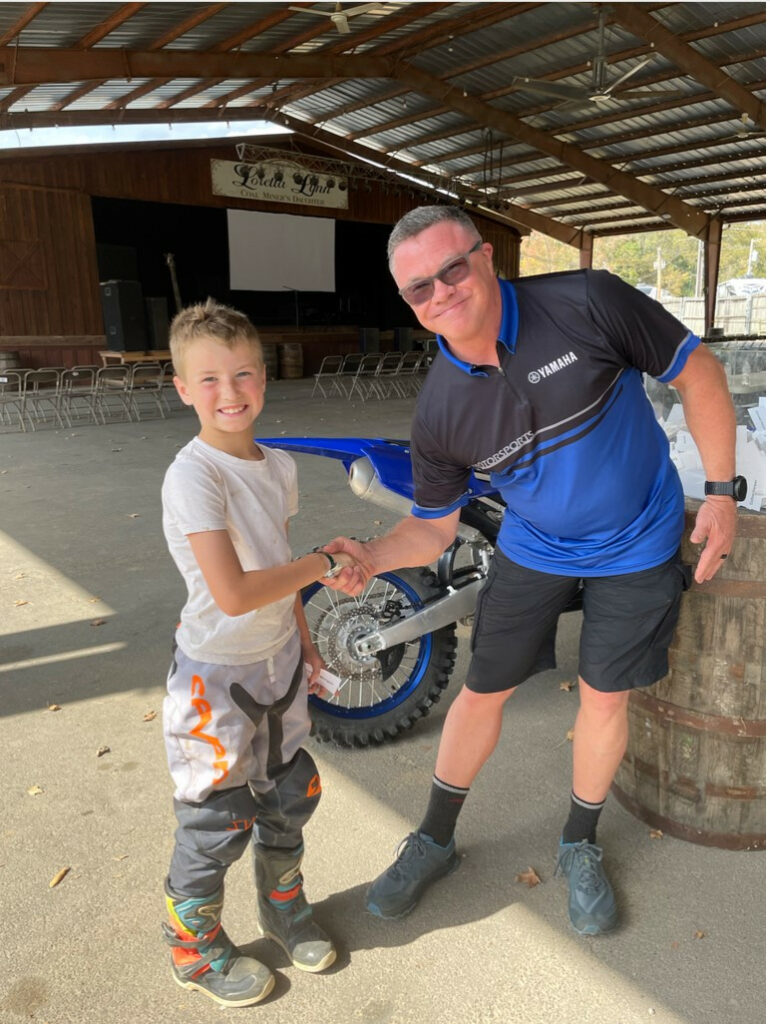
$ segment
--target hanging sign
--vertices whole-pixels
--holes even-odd
[[[348,209],[348,183],[347,178],[320,171],[309,170],[294,161],[270,159],[256,163],[234,162],[211,159],[212,192],[216,195],[308,206],[343,209]]]

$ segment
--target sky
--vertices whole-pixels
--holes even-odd
[[[181,140],[210,139],[289,133],[287,129],[265,121],[240,121],[227,123],[221,120],[213,122],[140,125],[95,126],[21,129],[0,131],[0,150],[21,149],[31,147],[67,147],[94,144]]]

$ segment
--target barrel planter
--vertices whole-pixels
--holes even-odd
[[[629,745],[612,787],[618,801],[636,817],[669,835],[700,844],[735,850],[765,849],[765,515],[739,510],[737,536],[730,556],[712,581],[694,585],[683,597],[679,622],[669,654],[669,674],[654,686],[631,692],[629,703]],[[684,561],[695,566],[700,551],[688,542],[698,505],[688,500],[683,548]]]
[[[277,346],[275,343],[263,342],[262,345],[264,363],[266,371],[266,380],[276,380],[278,375],[278,363]]]
[[[295,342],[282,343],[279,347],[280,373],[282,379],[294,379],[303,377],[303,348],[301,343]]]

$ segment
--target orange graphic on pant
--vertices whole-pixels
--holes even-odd
[[[320,779],[319,775],[316,772],[310,780],[307,789],[306,795],[308,798],[316,796],[320,794],[322,790]]]
[[[218,759],[213,762],[213,768],[221,772],[220,776],[214,778],[213,785],[220,785],[229,774],[225,748],[215,736],[208,734],[203,731],[212,719],[212,714],[209,702],[203,698],[205,688],[202,678],[193,674],[191,688],[192,699],[191,703],[199,715],[199,722],[189,731],[192,735],[212,745],[215,754]]]

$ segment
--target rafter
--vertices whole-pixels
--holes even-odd
[[[497,51],[491,56],[459,68],[454,68],[438,76],[443,80],[457,77],[470,70],[489,65],[522,53],[528,53],[564,39],[583,34],[596,25],[593,20],[561,33],[554,33],[501,52]],[[722,34],[764,21],[764,15],[756,14],[685,33],[680,38],[685,42],[691,42],[718,34]],[[328,122],[360,109],[364,109],[404,94],[407,90],[394,88],[369,101],[360,101],[332,111],[323,119]],[[607,56],[608,66],[647,54],[650,48],[636,46]],[[585,63],[577,64],[542,76],[543,81],[556,81],[585,72]],[[484,94],[478,97],[487,101],[509,95],[516,90],[510,85]],[[540,104],[517,112],[519,117],[533,116],[551,109],[548,105]],[[436,107],[420,113],[420,119],[440,115],[446,108]],[[727,62],[724,66],[753,58],[745,55]],[[664,81],[672,75],[661,74],[648,81]],[[411,123],[406,119],[401,123]],[[425,141],[435,141],[430,137]]]
[[[274,27],[291,16],[291,11],[279,9],[256,21],[249,24],[232,36],[214,45],[204,52],[218,53],[237,48],[250,39]],[[108,105],[110,109],[120,109],[152,92],[172,79],[167,76],[161,78],[155,77]],[[206,89],[215,83],[208,82]]]
[[[487,5],[483,13],[471,20],[466,16],[450,20],[446,19],[437,24],[430,24],[410,34],[408,40],[397,38],[386,44],[374,47],[369,52],[382,57],[396,52],[401,60],[406,60],[447,41],[495,24],[543,5],[539,3],[496,3]],[[276,101],[282,104],[296,102],[313,91],[312,87],[293,85],[277,92]],[[408,10],[412,13],[414,21],[418,19],[418,8],[430,7],[432,13],[448,4],[422,4],[410,3]],[[400,85],[386,90],[386,95],[398,96],[406,92]],[[371,105],[365,101],[359,101],[353,109],[360,109]],[[343,80],[335,80],[324,84],[325,89]],[[326,121],[340,116],[336,112]],[[383,102],[380,97],[373,102]]]
[[[149,45],[149,50],[157,50],[161,49],[195,27],[209,19],[228,5],[224,3],[216,3],[208,6],[194,13],[168,30]],[[51,110],[61,110],[104,84],[104,82],[92,82],[82,86],[66,96],[58,103],[52,106]]]
[[[5,32],[0,35],[0,46],[6,46],[21,33],[24,28],[47,6],[47,2],[31,3],[24,12]]]
[[[17,53],[6,48],[0,51],[0,84],[19,79],[24,84],[138,76],[155,78],[159,73],[196,77],[262,77],[267,72],[284,77],[326,78],[331,77],[396,78],[417,92],[448,104],[456,111],[481,125],[520,139],[534,148],[551,155],[655,213],[666,212],[675,224],[692,235],[706,231],[707,222],[700,212],[615,168],[610,163],[591,157],[574,144],[561,141],[506,112],[493,108],[406,62],[367,55],[277,55],[226,53],[120,51],[116,54],[107,48],[89,51],[86,63],[79,51],[25,48]]]
[[[383,27],[379,24],[350,34],[338,42],[333,41],[323,45],[315,52],[328,53],[342,53],[355,50],[359,46],[378,36]],[[234,100],[254,92],[259,89],[274,82],[270,77],[248,82],[234,90],[209,101],[206,105],[212,108],[225,106]],[[428,7],[441,9],[447,4],[411,4],[403,13],[393,15],[387,19],[388,30],[392,30],[410,23],[426,13]],[[313,90],[313,86],[301,86],[293,85],[271,94],[271,105],[276,107],[282,104],[289,95],[301,90],[303,95]],[[282,47],[283,51],[299,44],[292,40],[289,47]],[[317,32],[322,35],[326,30],[325,26]]]
[[[609,3],[609,7],[619,24],[654,46],[678,67],[702,83],[741,112],[746,112],[756,125],[763,126],[766,118],[765,105],[738,82],[726,75],[716,66],[674,34],[637,4],[621,3]]]
[[[86,50],[106,37],[114,29],[130,18],[140,9],[146,5],[143,1],[122,5],[107,18],[97,23],[94,28],[74,44],[75,48]],[[15,91],[0,104],[0,111],[4,110],[16,103],[31,90],[32,86],[27,86]],[[84,95],[97,86],[95,84],[77,89],[74,98]]]

